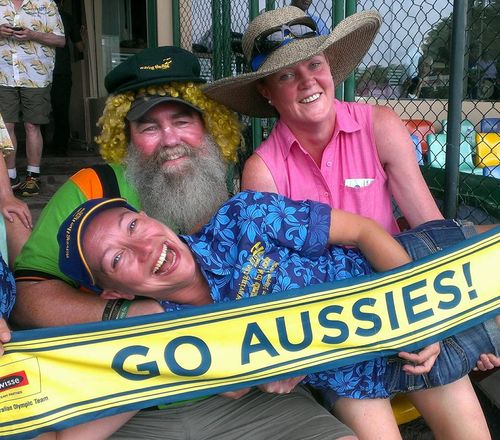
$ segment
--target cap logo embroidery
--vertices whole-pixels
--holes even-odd
[[[161,64],[142,66],[138,69],[142,70],[168,70],[170,67],[172,63],[172,59],[173,58],[170,57],[163,59],[163,63]]]
[[[65,247],[65,254],[66,258],[70,258],[70,248],[71,236],[71,232],[76,221],[82,216],[86,209],[82,206],[74,215],[69,225],[66,230],[65,239],[66,246]]]

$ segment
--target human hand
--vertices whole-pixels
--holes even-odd
[[[26,28],[22,28],[19,30],[15,30],[12,28],[14,30],[13,34],[14,38],[21,41],[25,41],[32,40],[32,32],[30,29]]]
[[[33,229],[31,213],[27,204],[12,195],[7,197],[1,201],[0,205],[1,207],[0,211],[6,220],[12,223],[14,220],[13,214],[16,214],[19,218],[22,224],[28,229]]]
[[[9,342],[11,337],[11,333],[9,329],[5,320],[0,316],[0,355],[4,354],[3,344]]]
[[[248,387],[239,390],[222,393],[219,394],[220,396],[236,400],[247,394],[251,389],[252,388]]]
[[[487,371],[492,369],[496,367],[500,367],[500,358],[491,353],[487,353],[485,354],[481,354],[479,360],[478,359],[475,369],[474,367],[474,371]]]
[[[6,23],[2,23],[4,24],[0,24],[0,36],[3,38],[7,38],[12,36],[14,32],[11,25],[10,25]]]
[[[258,387],[261,391],[269,393],[282,394],[287,394],[291,392],[295,387],[299,383],[304,379],[305,375],[295,377],[281,380],[279,380],[259,385]]]
[[[439,341],[424,348],[423,350],[416,354],[415,353],[401,352],[398,354],[401,358],[406,360],[412,364],[404,364],[403,369],[407,374],[418,375],[428,373],[431,369],[440,352],[440,346]]]

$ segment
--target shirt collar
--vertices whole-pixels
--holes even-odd
[[[349,109],[336,99],[334,99],[336,111],[336,119],[334,132],[332,136],[332,139],[336,138],[340,132],[352,133],[361,130],[359,123],[351,117]],[[286,159],[290,152],[291,148],[295,145],[301,149],[299,142],[286,124],[280,120],[277,123],[275,128],[278,142],[283,151],[283,155]]]

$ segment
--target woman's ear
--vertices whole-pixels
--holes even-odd
[[[131,294],[118,292],[114,290],[109,289],[105,289],[100,295],[100,297],[107,300],[118,299],[122,298],[125,299],[129,300],[133,300],[135,299],[135,295]]]
[[[268,89],[262,81],[258,81],[256,85],[256,87],[258,91],[266,100],[270,100],[270,93]]]

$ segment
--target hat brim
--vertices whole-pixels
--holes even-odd
[[[348,17],[337,25],[330,35],[295,40],[279,48],[270,54],[258,71],[221,79],[206,85],[202,89],[210,97],[239,113],[255,117],[274,117],[278,116],[276,109],[267,102],[257,89],[258,82],[265,77],[317,55],[323,53],[329,62],[334,83],[339,86],[360,63],[372,44],[382,22],[381,15],[374,11],[363,11]]]
[[[145,114],[153,108],[158,105],[165,102],[175,102],[183,104],[202,114],[202,110],[194,105],[182,99],[169,96],[150,96],[142,98],[138,98],[133,102],[130,111],[126,114],[126,119],[130,121],[135,121],[141,118]]]

